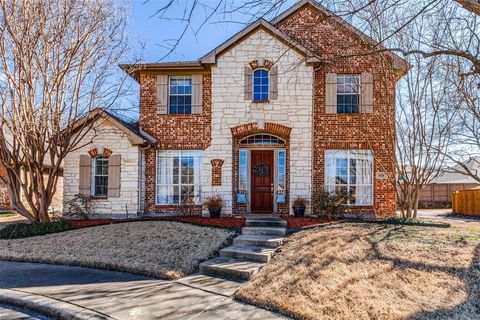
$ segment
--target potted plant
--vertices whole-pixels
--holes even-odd
[[[304,217],[306,206],[308,202],[305,198],[299,196],[294,200],[293,205],[293,209],[295,217]]]
[[[220,217],[221,211],[224,204],[222,199],[221,197],[217,195],[218,196],[214,196],[207,198],[207,199],[204,203],[204,205],[208,210],[211,218],[216,218]]]

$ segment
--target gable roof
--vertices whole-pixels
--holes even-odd
[[[374,46],[379,44],[373,40],[373,39],[358,29],[354,26],[314,0],[301,0],[276,17],[269,22],[276,27],[283,21],[299,10],[305,6],[309,5],[321,12],[325,14],[336,22],[344,27],[349,31],[368,44]],[[393,65],[395,69],[408,71],[409,67],[410,67],[407,61],[390,51],[386,51],[393,59]],[[380,49],[384,48],[382,46]]]
[[[242,40],[249,35],[259,29],[263,29],[265,30],[297,51],[307,57],[307,59],[311,59],[315,60],[314,56],[309,49],[304,47],[264,19],[260,18],[243,29],[233,36],[199,59],[203,63],[208,64],[212,64],[216,63],[216,58],[221,54],[237,43]]]
[[[458,164],[450,168],[445,169],[438,177],[434,179],[431,183],[444,184],[480,184],[477,180],[470,176],[462,173],[464,171],[461,165]],[[464,164],[468,169],[471,172],[477,175],[480,175],[480,156],[472,158],[464,163]]]
[[[118,117],[111,113],[101,108],[97,108],[92,110],[83,117],[77,121],[73,125],[73,131],[80,129],[84,125],[100,118],[110,121],[113,125],[119,129],[127,135],[133,145],[152,144],[156,143],[156,139],[146,133],[139,128],[138,122],[127,122]]]
[[[261,18],[252,23],[206,54],[196,61],[187,61],[167,62],[147,64],[123,64],[119,65],[123,70],[138,82],[139,80],[139,72],[144,70],[153,71],[186,70],[201,71],[209,68],[209,65],[215,64],[218,57],[220,55],[252,33],[260,29],[263,29],[279,40],[306,57],[306,62],[321,62],[314,51],[300,44],[300,43],[283,32],[277,27],[280,23],[298,10],[308,5],[325,14],[344,27],[366,43],[373,46],[378,45],[374,40],[334,13],[313,0],[301,0],[278,16],[274,18],[269,22]],[[410,66],[406,61],[394,53],[389,51],[385,52],[392,57],[394,69],[402,71],[402,75],[406,73]]]

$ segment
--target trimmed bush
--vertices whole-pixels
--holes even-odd
[[[61,232],[74,229],[74,227],[68,222],[63,220],[55,222],[47,223],[38,223],[34,224],[18,223],[10,224],[1,229],[0,230],[0,239],[9,239],[22,238],[36,236],[44,235],[48,234]]]
[[[388,217],[381,221],[382,223],[391,224],[407,225],[414,226],[425,226],[444,227],[450,227],[450,224],[442,222],[432,221],[427,221],[414,218],[406,218],[392,217]]]

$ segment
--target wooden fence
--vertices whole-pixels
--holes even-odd
[[[452,212],[458,214],[471,215],[476,216],[480,216],[480,189],[474,189],[476,190],[471,190],[457,191],[452,193]]]

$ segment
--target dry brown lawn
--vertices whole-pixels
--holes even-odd
[[[163,221],[148,221],[144,222],[131,222],[93,227],[36,237],[11,240],[0,240],[0,260],[8,260],[73,265],[108,269],[128,272],[152,276],[164,279],[176,279],[195,271],[199,263],[210,258],[222,247],[228,244],[235,232],[224,229],[203,227],[180,223]]]
[[[340,224],[297,233],[289,237],[286,243],[267,265],[236,293],[236,298],[284,313],[295,318],[308,319],[480,319],[480,232],[474,229],[398,226],[366,224]]]

